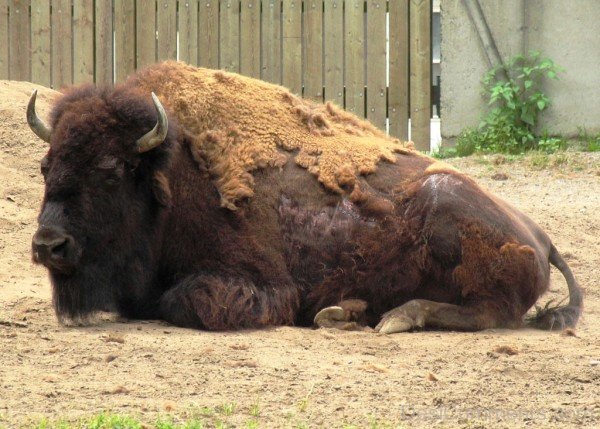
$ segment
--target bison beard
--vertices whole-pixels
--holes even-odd
[[[38,228],[32,243],[33,260],[48,267],[53,288],[53,303],[60,322],[86,322],[97,311],[112,311],[129,318],[161,318],[177,325],[210,330],[253,328],[276,325],[354,326],[366,324],[385,334],[421,328],[469,330],[521,326],[525,314],[548,288],[550,263],[558,268],[567,280],[570,296],[568,305],[541,309],[530,325],[549,330],[576,325],[582,306],[582,291],[547,235],[525,215],[478,187],[470,178],[387,137],[368,123],[338,109],[301,100],[280,87],[231,74],[169,62],[148,68],[114,89],[98,89],[88,86],[72,88],[55,104],[49,127],[35,115],[35,92],[28,108],[28,121],[33,131],[51,147],[41,164],[46,186]]]
[[[70,324],[87,324],[91,322],[95,314],[100,311],[108,312],[116,310],[114,299],[115,293],[112,281],[106,278],[105,270],[100,267],[95,267],[87,265],[85,272],[70,275],[50,272],[50,278],[53,285],[53,302],[56,313],[61,323]]]

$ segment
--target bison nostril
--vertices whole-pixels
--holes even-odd
[[[56,241],[58,241],[57,243],[53,243],[48,247],[50,247],[50,251],[53,257],[64,258],[68,257],[67,256],[68,250],[68,240],[67,238],[63,238]]]

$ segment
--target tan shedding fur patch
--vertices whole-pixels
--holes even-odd
[[[430,175],[440,173],[446,173],[455,174],[460,172],[456,168],[442,161],[436,161],[427,167],[424,173],[426,175]]]
[[[253,196],[253,178],[251,173],[258,168],[282,166],[294,155],[296,164],[307,169],[329,190],[342,194],[344,186],[353,182],[352,177],[373,173],[380,161],[395,163],[395,153],[414,152],[411,147],[387,136],[368,122],[353,115],[330,103],[320,104],[296,97],[283,87],[231,73],[192,67],[180,62],[171,61],[150,67],[131,77],[130,82],[149,94],[154,91],[165,105],[177,118],[179,123],[191,137],[199,152],[193,156],[203,158],[216,181],[221,194],[223,206],[233,210],[238,200]]]

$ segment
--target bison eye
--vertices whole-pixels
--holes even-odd
[[[118,177],[107,177],[109,178],[105,178],[104,183],[107,187],[112,188],[116,187],[120,182],[120,178]]]
[[[122,163],[116,162],[112,165],[101,165],[97,168],[96,173],[97,178],[98,182],[102,184],[109,189],[118,186],[122,179],[124,175],[124,168]]]
[[[44,177],[47,175],[49,168],[49,161],[47,156],[44,156],[41,161],[40,164],[40,169],[41,173]]]

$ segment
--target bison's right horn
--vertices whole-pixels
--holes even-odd
[[[154,128],[146,134],[137,140],[137,148],[139,153],[146,152],[160,145],[166,138],[168,130],[168,120],[164,109],[157,96],[152,91],[152,98],[158,114],[158,119]]]
[[[41,139],[50,144],[52,130],[46,126],[46,125],[37,115],[35,110],[35,106],[37,94],[37,89],[32,92],[27,108],[27,121],[32,131]]]

